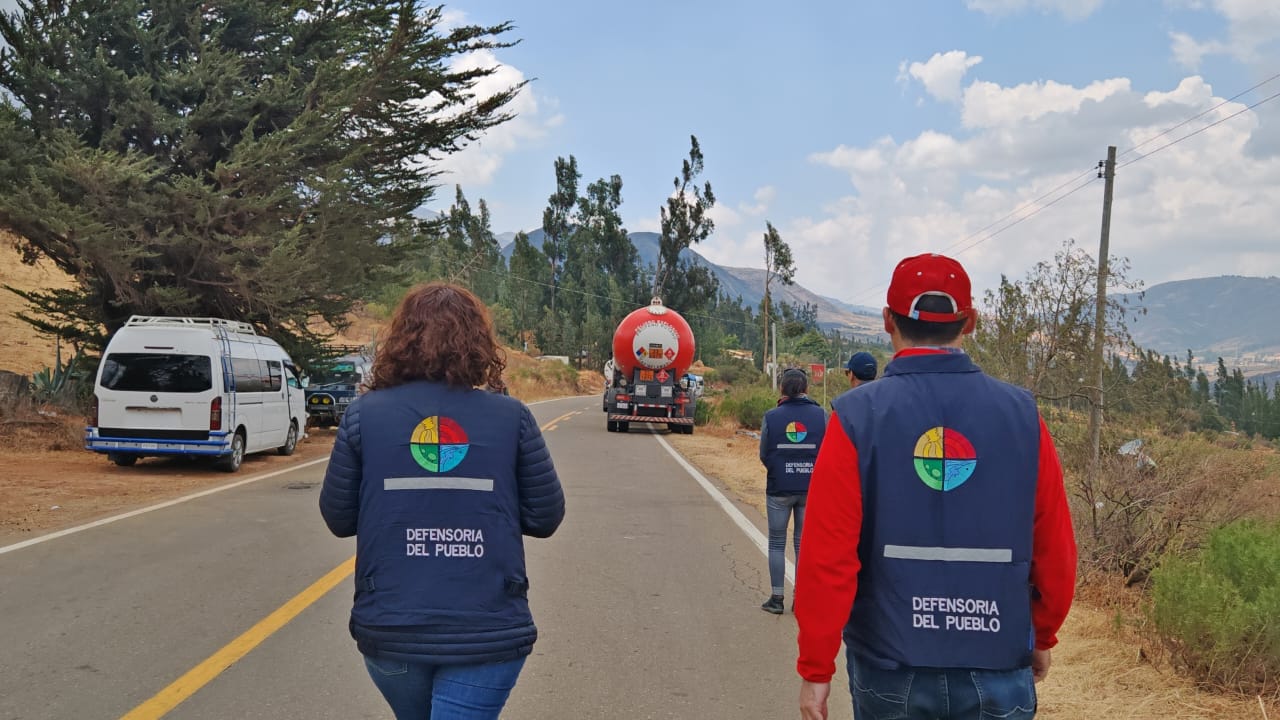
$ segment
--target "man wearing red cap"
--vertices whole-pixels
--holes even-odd
[[[894,271],[882,317],[896,353],[879,380],[839,396],[813,471],[796,588],[802,718],[826,718],[830,683],[840,642],[845,641],[855,718],[1032,718],[1036,709],[1035,683],[1048,673],[1051,649],[1073,599],[1076,563],[1075,544],[1057,451],[1029,392],[984,375],[960,348],[962,336],[973,331],[976,320],[969,278],[957,260],[928,253],[903,260]]]

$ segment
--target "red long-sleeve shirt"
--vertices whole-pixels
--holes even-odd
[[[829,682],[835,671],[835,658],[857,593],[860,564],[858,551],[863,513],[858,453],[839,421],[831,421],[812,473],[802,540],[804,552],[797,570],[795,612],[799,626],[797,670],[803,679],[815,682]],[[1030,578],[1034,590],[1031,610],[1036,649],[1048,649],[1057,644],[1056,634],[1067,614],[1075,591],[1076,549],[1060,461],[1050,433],[1041,417],[1039,461]]]

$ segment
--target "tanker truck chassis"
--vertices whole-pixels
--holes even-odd
[[[665,371],[636,370],[631,384],[617,376],[612,387],[606,389],[605,402],[607,413],[606,429],[610,432],[627,432],[631,422],[664,424],[674,433],[692,434],[696,402],[685,378],[678,382]]]

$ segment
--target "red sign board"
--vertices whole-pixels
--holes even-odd
[[[669,377],[668,373],[664,370],[658,372],[657,377],[658,382],[665,383]]]
[[[825,365],[821,364],[811,364],[810,369],[810,376],[813,382],[823,382],[825,375]]]

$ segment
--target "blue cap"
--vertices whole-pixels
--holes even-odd
[[[857,379],[864,381],[874,380],[877,373],[877,362],[873,355],[863,350],[852,355],[846,365],[846,369],[852,372]]]

